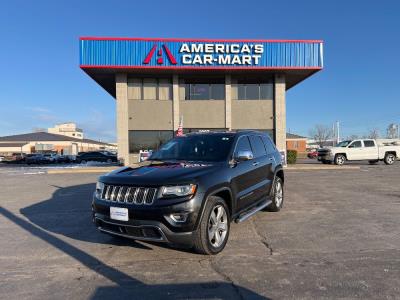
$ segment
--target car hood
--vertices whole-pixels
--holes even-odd
[[[328,147],[324,149],[326,149],[332,151],[341,151],[348,148],[345,147]]]
[[[120,168],[100,177],[100,181],[112,184],[125,184],[142,185],[146,186],[150,185],[158,185],[179,184],[190,183],[194,181],[199,177],[214,172],[221,167],[222,163],[196,162],[185,162],[181,161],[177,162],[146,161],[138,164],[137,166]]]

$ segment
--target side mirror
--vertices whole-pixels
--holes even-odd
[[[243,151],[238,151],[238,152],[235,156],[235,160],[238,161],[245,161],[253,159],[253,153],[250,151],[247,150]]]

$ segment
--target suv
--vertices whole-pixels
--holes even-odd
[[[198,252],[204,254],[216,254],[223,250],[228,240],[231,221],[242,222],[260,210],[280,211],[283,203],[283,190],[284,176],[280,154],[267,134],[255,131],[194,133],[172,139],[161,147],[159,151],[153,153],[149,159],[135,167],[124,167],[100,177],[95,190],[92,205],[92,215],[93,221],[99,230],[105,233],[139,240],[165,242],[176,245],[192,247]]]
[[[118,162],[117,158],[115,155],[101,152],[97,152],[93,151],[94,152],[88,152],[79,154],[76,158],[76,162],[79,163],[85,164],[89,161],[105,162],[109,163]]]
[[[33,164],[45,164],[49,162],[49,161],[43,154],[37,153],[32,153],[34,154],[30,154],[26,155],[25,161],[28,165]]]

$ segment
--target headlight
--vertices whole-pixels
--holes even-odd
[[[177,197],[193,195],[195,193],[196,189],[197,186],[193,184],[187,184],[189,185],[170,186],[166,186],[162,187],[162,195],[163,197],[174,196],[179,196]]]
[[[101,196],[102,192],[104,188],[104,183],[100,182],[97,182],[96,185],[96,195],[99,199]]]

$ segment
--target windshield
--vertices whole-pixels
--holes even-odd
[[[202,135],[192,135],[174,138],[162,146],[158,151],[153,153],[148,160],[175,160],[198,161],[223,161],[227,159],[234,139],[234,135],[224,134],[216,134]]]
[[[349,140],[346,140],[348,141],[343,141],[337,144],[336,147],[346,147],[353,141]]]

